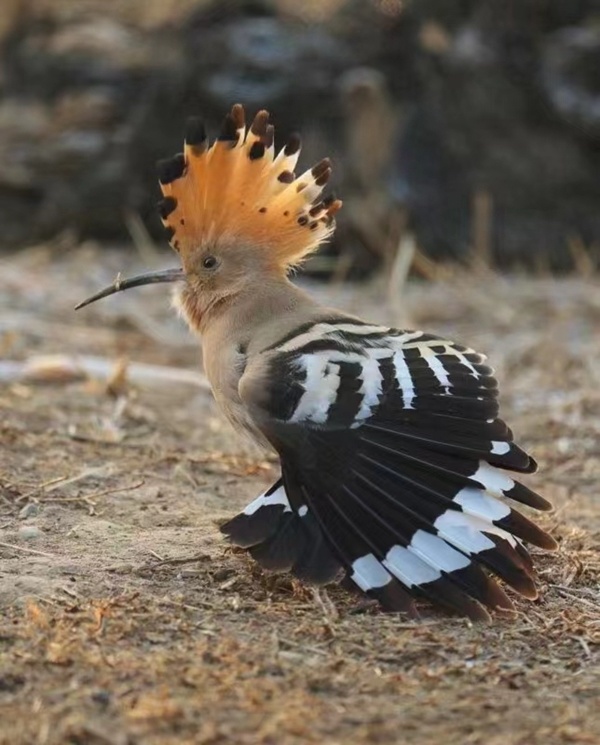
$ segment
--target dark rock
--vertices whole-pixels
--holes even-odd
[[[93,702],[97,704],[104,709],[108,707],[111,702],[112,698],[111,693],[108,691],[103,689],[99,689],[91,692],[91,698]]]
[[[568,28],[551,35],[544,45],[541,61],[541,80],[543,89],[556,114],[568,125],[578,129],[581,135],[597,141],[600,136],[600,28]]]
[[[24,686],[26,681],[22,675],[9,673],[0,674],[0,692],[14,693]]]

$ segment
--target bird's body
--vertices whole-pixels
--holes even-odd
[[[537,464],[513,442],[512,432],[498,416],[497,383],[482,354],[435,335],[378,325],[321,305],[288,279],[289,269],[333,231],[333,215],[342,203],[332,198],[316,201],[331,170],[326,160],[296,179],[292,171],[300,145],[293,137],[277,157],[272,150],[273,134],[265,111],[259,113],[247,135],[241,107],[233,107],[219,140],[209,149],[202,129],[192,125],[183,154],[162,165],[160,181],[165,196],[160,210],[184,269],[129,281],[130,287],[148,281],[180,281],[174,302],[192,330],[201,335],[205,370],[220,408],[235,428],[279,454],[282,473],[274,485],[221,528],[233,543],[248,549],[265,570],[290,571],[300,579],[319,584],[331,582],[345,573],[355,585],[391,610],[412,613],[414,597],[426,598],[476,619],[489,618],[486,608],[512,609],[512,602],[492,574],[526,597],[536,598],[533,563],[524,543],[552,550],[556,545],[551,537],[504,501],[508,499],[538,509],[550,509],[548,502],[510,477],[510,472],[532,473]]]
[[[266,439],[281,456],[282,482],[222,528],[234,543],[248,548],[264,569],[292,572],[304,580],[327,584],[344,567],[357,585],[392,610],[411,611],[412,601],[405,589],[441,601],[478,619],[485,615],[479,604],[511,608],[510,600],[480,567],[490,568],[523,594],[535,598],[530,559],[521,540],[546,548],[554,544],[549,536],[498,499],[504,496],[544,509],[546,502],[511,479],[504,469],[531,472],[536,464],[512,442],[510,430],[497,418],[496,383],[478,353],[431,335],[373,325],[314,305],[312,318],[298,325],[266,323],[261,341],[239,357],[234,396],[217,396],[226,415],[262,440]],[[224,369],[213,357],[215,388]]]

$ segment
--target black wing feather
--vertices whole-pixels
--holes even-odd
[[[312,537],[304,530],[303,542],[294,537],[295,551],[283,546],[274,553],[287,557],[279,562],[299,566],[299,556],[309,557],[311,541],[324,545],[358,585],[389,609],[411,612],[410,596],[425,597],[478,619],[489,616],[483,606],[511,609],[511,601],[485,569],[490,570],[526,597],[536,597],[531,560],[521,540],[549,549],[556,547],[552,537],[498,498],[505,496],[538,509],[549,509],[549,502],[509,477],[507,471],[533,472],[536,462],[514,443],[512,432],[498,416],[497,383],[481,355],[445,340],[415,332],[399,332],[346,321],[322,323],[318,332],[305,324],[299,336],[287,335],[282,351],[274,344],[255,366],[248,366],[240,391],[261,430],[279,453],[293,515],[310,514]],[[292,523],[281,524],[282,537],[270,536],[268,544],[254,552],[261,558],[287,542]]]

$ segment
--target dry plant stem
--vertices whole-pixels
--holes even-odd
[[[114,367],[114,360],[99,357],[85,356],[70,357],[59,355],[50,356],[32,356],[26,362],[8,361],[0,361],[0,382],[9,383],[19,381],[27,382],[31,374],[31,370],[43,365],[47,359],[54,365],[64,364],[65,368],[78,370],[87,377],[109,377]],[[182,384],[196,386],[206,390],[210,390],[209,383],[201,373],[193,371],[143,363],[133,363],[128,364],[128,377],[135,384]]]
[[[182,558],[165,559],[155,554],[159,560],[159,561],[151,566],[154,568],[161,566],[175,566],[184,565],[190,563],[195,563],[207,560],[207,555],[202,553],[190,557]]]
[[[135,211],[127,210],[124,216],[126,225],[131,238],[143,264],[149,267],[156,265],[160,258],[161,254],[149,233],[139,214]]]
[[[491,194],[484,189],[479,189],[473,194],[472,211],[472,256],[475,267],[487,268],[491,266],[493,258],[492,236],[493,218],[493,200]]]
[[[17,545],[4,542],[0,542],[0,547],[7,548],[26,553],[36,555],[42,556],[50,558],[54,558],[55,554],[50,553]]]
[[[387,292],[388,299],[388,303],[391,313],[391,322],[395,324],[399,324],[403,313],[403,298],[404,288],[415,257],[416,247],[415,237],[409,233],[404,233],[399,243],[395,258],[392,264],[391,269]]]

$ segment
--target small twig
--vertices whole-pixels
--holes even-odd
[[[325,656],[329,654],[329,650],[320,648],[312,645],[306,644],[304,641],[300,642],[295,641],[289,638],[282,638],[277,640],[280,648],[277,652],[277,654],[285,653],[287,650],[294,649],[299,649],[304,653],[308,651],[318,655]]]
[[[314,601],[321,610],[325,618],[327,624],[330,625],[331,621],[339,620],[339,613],[335,605],[329,596],[326,590],[322,588],[312,587],[311,589]]]
[[[45,498],[41,497],[38,501],[45,503],[66,503],[81,502],[93,508],[97,506],[93,500],[106,495],[122,492],[134,490],[145,484],[145,480],[142,479],[139,483],[130,486],[108,489],[88,495],[84,495],[73,497],[53,497]],[[69,479],[66,483],[72,483],[85,476],[92,475],[88,472],[77,478]]]
[[[76,497],[51,497],[47,499],[43,499],[37,500],[45,504],[52,503],[62,503],[83,502],[92,507],[97,506],[90,499],[84,496],[80,496]]]
[[[124,214],[124,221],[133,243],[138,253],[145,263],[150,265],[157,262],[161,255],[139,214],[132,210],[126,210]]]
[[[590,648],[587,642],[583,637],[579,636],[574,636],[576,637],[573,637],[581,646],[583,650],[586,657],[590,658],[592,655]]]
[[[355,262],[355,259],[353,255],[349,253],[343,253],[338,255],[337,259],[330,277],[330,284],[341,284],[345,282]]]
[[[574,595],[581,595],[596,598],[600,599],[600,591],[585,587],[578,588],[569,586],[562,584],[550,584],[549,586],[553,588],[566,591]]]
[[[416,250],[416,245],[414,236],[409,233],[404,233],[401,237],[391,268],[387,291],[388,301],[389,306],[392,311],[392,318],[395,323],[399,323],[402,315],[402,307],[403,293],[406,283],[414,258]]]
[[[596,269],[596,264],[593,258],[594,253],[593,251],[594,245],[586,246],[580,235],[575,235],[568,238],[567,243],[568,249],[571,255],[576,272],[583,277],[592,277]]]
[[[170,565],[175,566],[182,565],[190,563],[194,563],[202,560],[211,559],[207,554],[198,554],[192,557],[182,558],[165,559],[161,558],[157,564],[153,564],[152,567],[153,568],[160,566]],[[156,554],[151,551],[150,553]]]
[[[39,491],[47,488],[56,484],[61,484],[69,478],[65,476],[61,476],[42,483],[31,488],[29,491],[19,495],[16,501],[19,502],[23,501]],[[16,482],[14,485],[15,486],[19,485]]]
[[[79,594],[73,590],[67,587],[61,587],[60,589],[66,594],[71,597],[77,599],[79,599]]]
[[[203,607],[195,606],[183,603],[173,601],[166,598],[163,598],[158,601],[160,604],[164,604],[188,610],[200,611],[201,612],[208,608],[214,608],[214,603],[200,601],[203,605]],[[201,633],[205,633],[212,634],[209,630],[202,630]]]
[[[70,477],[61,477],[40,485],[38,488],[43,489],[48,492],[53,491],[58,488],[73,484],[90,477],[103,476],[106,472],[106,468],[102,465],[101,467],[89,468],[85,469],[74,476]]]
[[[600,603],[597,603],[582,597],[580,595],[571,592],[566,588],[556,585],[549,585],[556,590],[561,597],[567,597],[565,598],[575,599],[582,604],[590,607],[597,611],[600,607]]]
[[[99,497],[117,493],[131,491],[139,488],[145,484],[145,480],[143,479],[138,483],[130,486],[104,490],[99,492],[94,493],[90,495],[85,495],[85,500],[89,500],[96,499]]]
[[[3,542],[0,542],[0,547],[8,548],[36,555],[44,556],[50,558],[56,558],[56,554],[45,552],[38,550],[32,549],[17,545]]]
[[[473,194],[472,216],[472,256],[474,265],[483,269],[488,268],[491,264],[492,254],[493,203],[491,194],[484,189],[479,189]]]
[[[135,443],[126,443],[119,439],[113,439],[115,440],[97,438],[82,434],[78,434],[74,425],[70,425],[66,433],[68,438],[76,442],[92,443],[97,445],[118,446],[122,448],[126,447],[139,449],[147,446],[146,445]]]

